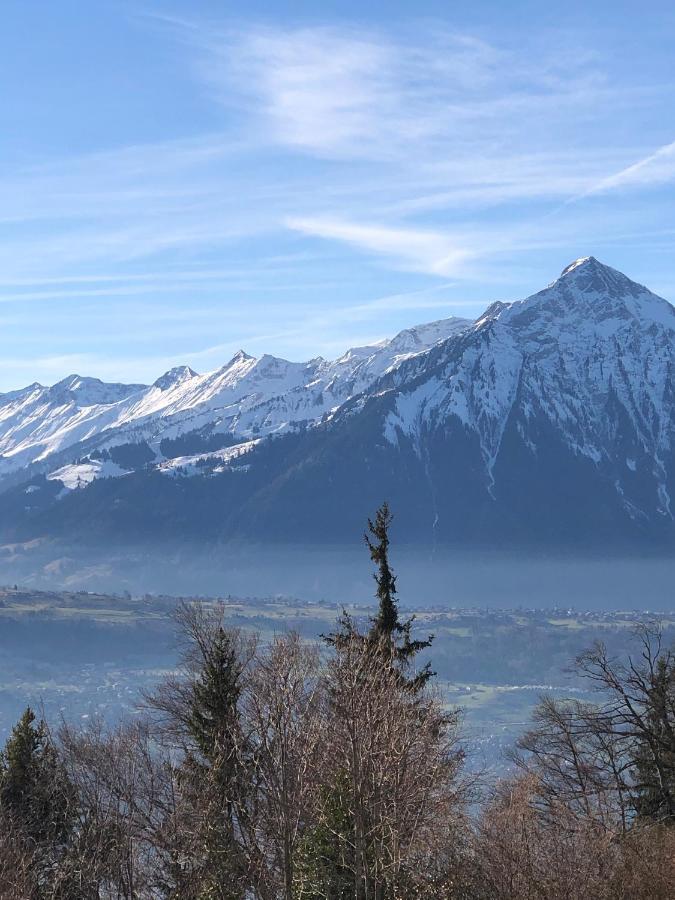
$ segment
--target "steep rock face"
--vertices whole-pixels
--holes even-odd
[[[498,499],[511,481],[509,458],[524,453],[532,471],[542,466],[542,460],[557,445],[556,455],[569,454],[581,463],[592,463],[599,479],[611,483],[617,500],[628,517],[650,519],[657,515],[671,520],[674,404],[673,377],[675,362],[675,311],[670,304],[591,257],[571,264],[554,284],[524,301],[493,306],[468,333],[430,353],[431,372],[418,373],[413,366],[402,366],[396,377],[400,380],[394,407],[387,417],[384,431],[393,443],[403,434],[415,442],[447,427],[452,420],[477,437],[488,493]]]
[[[146,389],[112,404],[125,411],[126,420],[106,435],[114,441],[147,440],[147,453],[120,453],[72,462],[47,473],[48,478],[7,491],[0,526],[23,538],[39,534],[116,536],[133,530],[134,540],[183,535],[205,539],[243,538],[333,542],[351,538],[367,514],[386,496],[398,513],[402,539],[427,544],[650,547],[669,550],[674,541],[675,489],[675,311],[671,304],[591,257],[575,261],[547,288],[520,302],[492,304],[476,322],[446,320],[403,332],[390,341],[353,350],[331,363],[320,359],[298,364],[238,354],[224,369],[204,376],[181,372],[174,384]],[[138,457],[143,465],[123,464]],[[143,403],[143,416],[132,404]],[[159,413],[146,413],[155,402]]]

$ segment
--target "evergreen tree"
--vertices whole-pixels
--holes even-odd
[[[14,727],[0,758],[0,799],[3,809],[24,818],[32,794],[37,768],[37,758],[43,743],[42,728],[35,726],[35,715],[31,709],[27,708],[18,722]]]
[[[389,564],[389,531],[393,517],[386,500],[376,512],[375,520],[368,519],[368,530],[363,537],[369,550],[371,559],[376,564],[376,571],[373,576],[377,586],[376,593],[379,605],[378,613],[372,620],[372,634],[376,637],[384,636],[391,637],[401,631],[396,598],[396,578]]]
[[[374,520],[368,518],[368,530],[364,536],[372,560],[377,567],[373,576],[376,583],[376,596],[378,600],[378,611],[371,621],[369,639],[374,645],[383,646],[399,669],[402,677],[412,664],[417,654],[431,645],[433,637],[429,636],[426,640],[413,640],[411,636],[414,616],[402,622],[399,615],[397,598],[396,579],[389,561],[389,548],[390,544],[389,531],[394,518],[386,500],[377,511]],[[433,674],[428,663],[409,682],[412,689],[417,690],[421,689]]]
[[[419,652],[431,646],[434,637],[430,634],[426,640],[413,640],[412,631],[415,616],[401,622],[398,608],[396,578],[389,561],[389,532],[393,517],[386,500],[377,511],[374,520],[368,518],[368,529],[364,537],[371,559],[377,567],[373,576],[376,583],[377,613],[371,620],[371,627],[365,639],[377,652],[384,651],[386,665],[394,665],[402,679],[406,680],[411,690],[420,691],[434,674],[428,663],[410,679],[407,674]],[[337,647],[344,646],[349,641],[360,637],[352,618],[343,610],[337,631],[321,637],[330,646]]]
[[[193,684],[189,726],[195,744],[202,756],[212,765],[229,760],[229,773],[227,766],[223,768],[222,777],[233,774],[238,716],[238,705],[241,692],[240,680],[242,672],[231,637],[220,626],[203,657],[202,666]]]
[[[73,880],[68,858],[77,841],[77,791],[67,776],[44,723],[36,723],[33,711],[28,707],[12,732],[0,756],[0,831],[10,834],[19,859],[23,859],[25,867],[23,873],[26,900],[36,900],[44,896],[74,900],[90,895],[83,891],[81,870]]]
[[[238,703],[240,698],[242,669],[232,637],[221,626],[203,649],[201,666],[192,686],[192,701],[189,717],[189,729],[198,753],[189,757],[186,763],[186,780],[193,786],[201,808],[200,832],[204,851],[204,859],[200,877],[200,900],[240,900],[245,894],[242,855],[236,828],[237,818],[241,813],[242,795],[246,779],[242,770],[241,738]]]
[[[64,840],[73,816],[74,791],[59,763],[56,751],[50,740],[43,722],[36,724],[34,712],[28,707],[12,732],[0,757],[0,808],[5,815],[9,816],[25,836],[38,843],[58,843]]]
[[[392,673],[396,676],[389,681],[395,693],[401,687],[414,707],[423,688],[433,674],[428,663],[417,673],[410,676],[410,670],[418,653],[432,645],[432,636],[425,640],[412,640],[413,617],[402,622],[398,608],[396,578],[389,561],[390,533],[393,516],[385,501],[368,524],[364,539],[376,568],[374,575],[378,608],[367,634],[362,634],[348,614],[343,612],[336,632],[324,637],[325,642],[339,651],[346,651],[353,642],[370,658],[382,662],[380,673],[386,680]],[[297,863],[298,881],[296,892],[297,900],[343,900],[360,895],[361,887],[355,885],[357,830],[354,814],[355,786],[346,777],[344,785],[337,780],[335,784],[324,786],[321,793],[321,814],[318,822],[305,836]],[[366,665],[363,672],[363,690],[367,695],[373,686],[372,674]],[[366,846],[360,853],[360,866],[368,862],[371,836],[365,836]],[[388,888],[381,884],[373,896],[377,900],[389,897]],[[341,710],[333,708],[333,715],[342,715]],[[330,702],[335,706],[335,697],[330,693]],[[410,698],[408,691],[418,696]]]
[[[293,895],[296,900],[351,900],[354,895],[353,823],[348,804],[348,780],[343,777],[331,785],[321,786],[317,820],[306,832],[299,845],[295,861]]]
[[[637,736],[634,757],[636,776],[635,807],[639,817],[675,826],[675,662],[669,654],[659,658],[652,673],[647,693],[644,715],[645,729]]]

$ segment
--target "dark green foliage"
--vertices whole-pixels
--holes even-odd
[[[212,764],[224,757],[231,757],[237,717],[237,707],[241,690],[240,686],[241,670],[231,638],[223,628],[219,628],[212,644],[204,655],[203,665],[193,685],[193,701],[190,716],[190,729],[195,743],[201,754]]]
[[[375,646],[382,647],[392,658],[402,674],[409,669],[418,653],[432,645],[432,635],[426,640],[413,640],[411,636],[414,617],[402,622],[400,618],[396,596],[396,578],[389,562],[389,530],[394,519],[386,500],[377,511],[374,520],[368,519],[368,531],[364,537],[372,560],[376,566],[374,577],[377,587],[376,594],[379,605],[377,615],[373,618],[369,638]],[[432,675],[429,663],[410,680],[411,687],[418,689],[424,686]]]
[[[59,763],[56,751],[49,739],[44,723],[35,724],[35,715],[28,707],[12,732],[0,757],[0,811],[10,818],[23,835],[37,842],[60,842],[66,838],[73,815],[73,791]]]
[[[4,809],[10,811],[15,815],[23,812],[28,801],[35,778],[37,755],[43,743],[42,728],[34,726],[35,716],[31,709],[27,708],[19,721],[14,727],[0,759],[0,801]]]
[[[192,688],[192,699],[188,725],[197,753],[188,757],[184,769],[184,784],[195,794],[200,838],[203,849],[203,859],[199,868],[199,900],[238,900],[244,896],[242,855],[238,840],[236,823],[245,787],[245,775],[242,770],[238,703],[241,691],[240,681],[242,673],[236,649],[230,635],[221,627],[210,642],[202,647],[202,663]]]
[[[348,804],[348,788],[347,779],[341,779],[331,786],[324,785],[321,789],[316,822],[307,830],[299,845],[294,867],[295,875],[293,893],[295,900],[350,900],[354,895],[354,880],[353,819]]]
[[[111,461],[123,468],[133,470],[142,467],[155,459],[155,454],[146,441],[133,442],[102,449],[96,449],[89,453],[89,458],[94,460]]]
[[[111,447],[109,452],[111,460],[122,468],[127,469],[135,469],[140,468],[155,460],[155,454],[146,442],[139,442],[137,443],[130,443]]]
[[[54,900],[88,900],[98,895],[91,893],[85,885],[86,876],[81,866],[72,867],[71,862],[77,857],[79,800],[75,786],[71,783],[60,760],[56,747],[52,744],[44,722],[36,723],[34,712],[28,707],[12,732],[0,757],[0,831],[7,841],[5,848],[12,847],[22,868],[22,889],[25,893],[25,900],[41,900],[44,896]]]
[[[428,663],[411,677],[407,676],[418,653],[430,647],[433,640],[432,634],[425,640],[414,640],[411,635],[414,622],[414,616],[404,621],[400,619],[396,594],[396,577],[389,563],[390,527],[394,517],[386,501],[377,511],[374,520],[368,518],[368,531],[364,536],[372,560],[377,568],[373,576],[377,587],[378,611],[371,621],[371,628],[366,638],[375,652],[382,653],[385,665],[393,665],[398,671],[401,678],[406,679],[413,690],[420,690],[434,674]],[[343,646],[357,635],[355,626],[348,614],[344,611],[340,617],[338,632],[322,636],[329,646]]]
[[[160,451],[166,458],[171,458],[215,451],[237,444],[238,440],[227,433],[214,433],[207,430],[195,430],[178,436],[174,438],[164,438],[160,443]]]
[[[643,716],[646,728],[637,736],[634,754],[636,777],[636,810],[639,817],[675,826],[675,660],[668,654],[658,658],[651,674]]]
[[[383,635],[391,638],[400,628],[396,598],[396,579],[389,565],[388,554],[390,541],[389,536],[389,529],[393,520],[393,516],[386,501],[376,512],[375,520],[368,519],[368,532],[364,536],[372,560],[377,568],[374,578],[377,586],[376,595],[379,602],[379,610],[373,621],[373,632],[376,637]]]

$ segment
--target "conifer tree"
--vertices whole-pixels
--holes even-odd
[[[429,636],[426,640],[413,640],[411,636],[414,617],[401,621],[398,609],[396,579],[389,561],[389,550],[390,542],[389,531],[394,518],[386,500],[377,511],[374,520],[368,518],[368,530],[364,536],[372,560],[376,566],[376,571],[373,576],[377,587],[378,613],[372,618],[369,639],[374,645],[383,646],[399,669],[402,677],[412,664],[417,654],[431,645],[433,637]],[[428,663],[408,682],[413,690],[420,690],[433,674]]]
[[[376,569],[374,576],[378,608],[368,632],[363,635],[347,612],[343,612],[335,633],[323,637],[345,659],[360,660],[353,673],[359,685],[353,698],[356,706],[370,703],[376,710],[379,702],[372,691],[391,688],[392,696],[401,693],[415,710],[424,687],[433,673],[428,664],[411,677],[410,670],[418,653],[431,645],[432,636],[425,640],[413,640],[411,634],[414,618],[402,621],[399,614],[395,575],[389,561],[390,527],[394,517],[385,501],[368,524],[364,539]],[[338,772],[334,782],[322,789],[319,821],[306,835],[297,861],[298,883],[296,890],[299,900],[344,900],[348,897],[362,898],[362,884],[357,873],[359,868],[367,864],[370,851],[369,827],[362,822],[357,826],[354,808],[359,806],[361,789],[354,781],[355,772]],[[329,684],[329,696],[333,715],[342,720],[344,712],[333,686]],[[378,900],[389,896],[381,885],[373,896]],[[361,819],[369,816],[372,810],[362,811]]]
[[[0,758],[0,802],[3,808],[15,815],[22,815],[25,811],[30,799],[35,778],[37,757],[43,741],[41,728],[35,726],[35,715],[31,709],[27,708],[13,729]]]
[[[675,826],[675,662],[669,653],[657,660],[650,677],[643,716],[645,727],[637,736],[633,756],[636,774],[635,805],[638,815],[642,818]]]
[[[192,738],[201,759],[191,755],[186,765],[188,779],[201,799],[203,817],[200,826],[205,855],[201,879],[200,900],[237,900],[244,896],[241,848],[239,844],[236,825],[244,782],[241,759],[239,708],[242,669],[232,637],[221,626],[203,648],[201,666],[192,685],[192,701],[188,723]]]
[[[0,831],[14,850],[23,868],[23,898],[67,897],[73,900],[83,897],[81,875],[73,883],[68,862],[77,841],[76,821],[78,809],[77,791],[67,775],[43,721],[36,724],[34,712],[28,707],[14,728],[0,756]]]
[[[234,759],[236,728],[240,692],[241,667],[238,662],[236,650],[229,635],[220,626],[204,655],[202,667],[193,684],[193,697],[189,723],[194,741],[200,753],[212,766],[216,761],[229,760],[230,775]]]
[[[349,786],[344,774],[332,784],[322,786],[319,795],[317,820],[305,833],[298,848],[295,861],[294,896],[297,900],[351,900],[354,895],[353,822],[348,803]]]
[[[9,816],[25,836],[36,842],[60,842],[65,837],[72,814],[73,791],[58,761],[56,751],[49,739],[44,722],[36,724],[34,712],[28,707],[13,730],[0,757],[0,808],[4,814]]]
[[[387,665],[394,665],[402,679],[406,680],[412,691],[419,691],[434,674],[428,663],[410,679],[407,674],[419,652],[431,646],[434,637],[430,634],[426,640],[413,640],[411,635],[415,616],[401,622],[398,608],[396,578],[389,561],[390,527],[394,518],[386,500],[376,512],[374,520],[369,518],[364,539],[376,568],[373,576],[376,583],[376,596],[378,600],[378,611],[371,619],[371,627],[365,639],[373,649],[384,653]],[[339,620],[339,628],[337,632],[321,636],[327,644],[338,649],[359,636],[356,624],[344,610]]]

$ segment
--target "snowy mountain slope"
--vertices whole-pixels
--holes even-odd
[[[667,302],[591,257],[570,264],[552,285],[522,302],[494,305],[457,344],[446,347],[440,355],[433,377],[409,388],[403,386],[385,425],[385,432],[393,442],[400,433],[414,439],[454,417],[477,436],[490,485],[503,436],[517,411],[517,428],[534,456],[538,452],[530,425],[540,418],[554,428],[569,449],[601,466],[616,466],[616,490],[622,497],[638,466],[656,480],[657,511],[670,517],[669,465],[673,450],[673,373],[675,369],[675,309]],[[403,366],[397,376],[402,380],[415,374],[415,368]],[[626,509],[632,509],[629,494],[625,494]]]
[[[311,423],[367,385],[392,365],[471,324],[465,320],[453,318],[404,331],[389,341],[352,351],[333,363],[319,358],[306,363],[295,363],[265,355],[257,359],[239,351],[223,368],[200,376],[188,367],[173,368],[150,386],[105,384],[95,379],[72,376],[49,388],[34,384],[21,391],[0,395],[0,478],[40,462],[42,471],[49,468],[51,458],[60,469],[93,447],[107,447],[128,442],[147,441],[156,448],[163,438],[174,438],[187,431],[205,429],[244,438],[284,430],[298,422]],[[111,471],[99,466],[95,471]]]
[[[71,446],[71,461],[54,452],[42,477],[27,469],[23,483],[5,491],[0,516],[0,535],[25,540],[41,535],[141,542],[163,537],[200,540],[236,538],[337,542],[351,538],[377,503],[388,497],[401,521],[401,539],[434,547],[441,544],[656,548],[671,553],[675,545],[675,315],[672,305],[590,256],[572,263],[550,286],[520,302],[492,304],[474,324],[450,320],[403,332],[391,341],[353,350],[331,363],[320,359],[301,364],[239,354],[222,370],[202,377],[183,371],[163,387],[144,388],[102,408],[102,421],[117,423],[97,432],[94,450],[86,441]]]
[[[72,444],[90,437],[101,429],[101,422],[114,419],[107,412],[127,405],[140,393],[148,389],[142,385],[106,384],[96,379],[72,375],[49,388],[35,383],[24,389],[0,396],[0,478],[5,473],[24,466],[57,450],[65,443]]]

